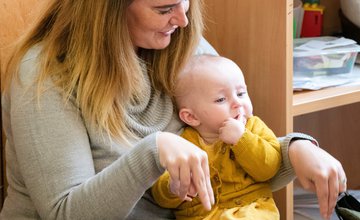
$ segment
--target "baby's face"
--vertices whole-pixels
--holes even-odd
[[[239,119],[241,115],[248,119],[252,114],[253,109],[252,104],[247,92],[247,89],[242,72],[236,64],[229,60],[222,58],[209,58],[217,60],[205,64],[201,64],[194,68],[193,82],[189,97],[191,101],[190,107],[200,122],[201,130],[213,133],[218,133],[219,128],[223,126],[223,122],[229,118]]]

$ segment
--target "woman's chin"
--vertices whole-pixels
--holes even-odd
[[[155,49],[159,50],[164,49],[169,46],[169,45],[171,41],[171,37],[169,36],[165,37],[164,37],[156,42],[153,46],[154,46],[153,49]]]
[[[160,50],[164,49],[168,47],[170,43],[166,44],[164,44],[159,46],[156,48],[154,49]]]
[[[145,45],[139,46],[136,48],[140,48],[152,50],[160,50],[164,49],[168,47],[170,43],[170,41],[168,42],[160,43],[149,45]]]

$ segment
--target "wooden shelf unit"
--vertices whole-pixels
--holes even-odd
[[[360,189],[360,173],[356,170],[360,165],[358,158],[360,154],[360,148],[357,138],[360,128],[360,86],[343,86],[316,91],[293,93],[292,87],[293,63],[292,45],[293,11],[293,0],[287,0],[283,1],[273,0],[266,1],[258,0],[245,1],[233,0],[220,1],[216,0],[206,0],[207,12],[207,17],[205,37],[215,48],[220,54],[233,60],[238,64],[244,73],[248,87],[249,93],[254,105],[254,114],[259,116],[272,128],[276,135],[281,136],[293,131],[306,133],[315,137],[323,148],[336,157],[342,164],[347,174],[348,180],[348,189]],[[339,0],[322,0],[321,2],[325,7],[323,33],[327,35],[340,32],[340,23],[338,17],[338,12],[340,5]],[[275,193],[275,198],[280,211],[281,219],[293,220],[293,184],[289,184],[286,188]]]
[[[293,100],[293,116],[297,116],[318,111],[324,110],[341,106],[358,102],[360,102],[360,85],[355,85],[351,86],[343,86],[328,88],[320,90],[314,91],[298,92],[294,93]]]

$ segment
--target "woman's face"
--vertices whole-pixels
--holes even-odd
[[[133,43],[136,48],[155,49],[164,49],[169,45],[171,38],[171,34],[178,28],[187,26],[188,22],[186,14],[189,8],[189,0],[134,0],[129,6],[127,10],[127,21],[130,34]]]

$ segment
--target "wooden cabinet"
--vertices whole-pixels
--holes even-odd
[[[249,93],[254,105],[254,113],[262,118],[274,131],[279,137],[293,131],[299,131],[312,135],[319,140],[321,146],[341,161],[347,174],[349,188],[356,189],[360,188],[360,172],[354,170],[360,167],[359,157],[360,153],[360,144],[356,137],[360,130],[360,86],[330,88],[314,92],[293,93],[292,87],[293,63],[292,48],[293,0],[272,0],[268,1],[256,0],[247,1],[235,0],[220,1],[216,0],[205,0],[207,12],[205,36],[220,54],[233,60],[240,66],[244,73],[248,85]],[[324,17],[324,35],[340,32],[340,23],[338,18],[339,0],[322,0],[321,3],[326,7]],[[281,214],[281,219],[293,220],[293,185],[289,184],[286,188],[276,193],[275,197]]]

